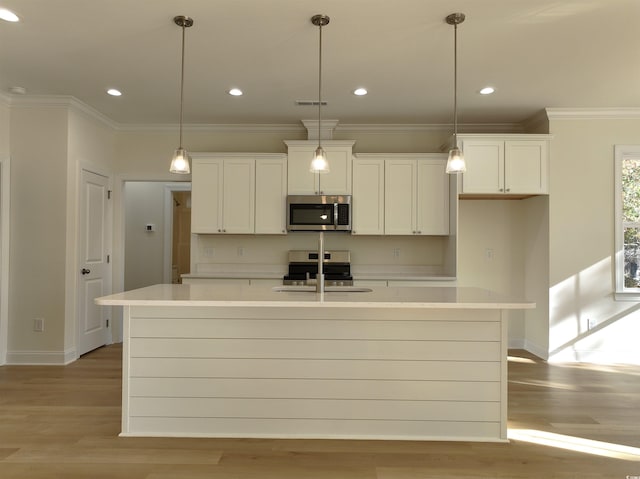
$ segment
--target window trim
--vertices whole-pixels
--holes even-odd
[[[615,225],[615,289],[614,296],[615,300],[624,301],[640,301],[640,288],[628,289],[624,288],[624,230],[622,196],[622,168],[623,160],[630,157],[640,159],[640,145],[615,145],[614,150],[615,165],[614,170],[615,185],[614,189]]]

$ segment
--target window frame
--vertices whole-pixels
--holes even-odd
[[[623,218],[623,210],[622,167],[624,159],[631,158],[640,160],[640,145],[615,145],[614,149],[615,169],[614,171],[615,185],[614,189],[615,225],[615,289],[614,296],[616,300],[625,301],[640,301],[640,287],[636,288],[629,288],[625,287],[624,278],[624,232],[626,225]],[[637,222],[639,228],[640,222]]]

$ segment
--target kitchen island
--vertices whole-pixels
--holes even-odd
[[[267,287],[230,285],[157,285],[96,299],[97,304],[124,306],[122,436],[142,436],[316,438],[507,441],[507,342],[505,310],[534,308],[533,303],[518,299],[504,298],[483,289],[447,287],[403,288],[379,288],[368,292],[328,291],[323,294],[306,291],[276,291]]]

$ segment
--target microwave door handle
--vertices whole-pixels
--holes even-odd
[[[338,203],[334,203],[334,229],[338,230],[338,216],[339,218],[338,211]]]

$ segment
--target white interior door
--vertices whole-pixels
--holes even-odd
[[[82,355],[107,343],[108,331],[107,321],[109,308],[99,306],[95,304],[94,298],[110,294],[110,267],[108,255],[108,189],[109,179],[105,176],[83,169],[81,173],[80,198],[81,205],[79,227],[80,240],[79,283],[79,311],[78,320],[79,328],[78,355]]]

